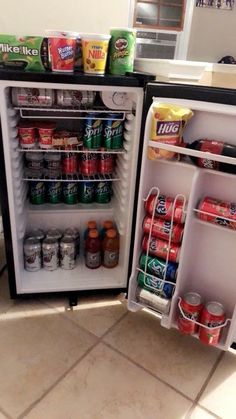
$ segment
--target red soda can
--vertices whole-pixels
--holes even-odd
[[[69,153],[64,153],[62,159],[62,170],[63,174],[76,174],[78,171],[78,161],[76,153],[72,153],[68,152]]]
[[[155,210],[155,216],[166,220],[170,222],[173,214],[173,221],[180,224],[184,223],[185,219],[184,206],[184,201],[180,198],[176,200],[175,208],[174,205],[174,198],[163,196],[165,195],[159,195],[156,204],[155,209],[154,207],[156,196],[155,194],[151,194],[145,204],[145,209],[148,214],[152,215],[154,210]]]
[[[150,229],[152,229],[152,233],[151,231],[152,236],[165,240],[169,241],[169,237],[171,232],[171,242],[174,243],[180,243],[182,239],[184,228],[185,227],[181,224],[177,224],[173,223],[173,227],[171,231],[171,222],[158,218],[154,218],[153,223],[152,225],[152,219],[150,216],[146,216],[143,221],[143,232],[149,235]]]
[[[92,175],[96,175],[98,172],[98,164],[97,155],[98,154],[85,151],[81,156],[81,162],[80,169],[82,174],[87,176]],[[86,150],[88,149],[83,149]]]
[[[189,319],[195,321],[199,321],[200,316],[203,306],[202,302],[202,298],[198,293],[192,292],[187,292],[181,300],[180,305],[181,308],[185,316],[184,318],[182,314],[180,311],[177,321],[177,324],[179,329],[182,333],[191,335],[197,332],[198,328],[197,324],[193,322],[188,320]],[[186,316],[188,319],[185,318]]]
[[[100,153],[98,157],[98,172],[102,174],[112,174],[114,169],[114,155],[109,153]],[[101,151],[105,150],[105,148],[101,148]]]
[[[209,197],[205,197],[200,203],[198,207],[199,210],[209,213],[209,214],[198,213],[198,217],[202,220],[206,221],[213,224],[217,224],[228,228],[236,230],[236,203],[232,203],[223,201]],[[231,220],[226,220],[223,218],[228,218]]]
[[[225,311],[223,305],[218,302],[208,302],[203,309],[200,322],[208,328],[200,327],[199,332],[199,339],[204,343],[210,345],[216,345],[219,341],[222,328],[216,326],[221,326],[225,321],[226,317],[225,316]]]
[[[168,247],[168,241],[163,240],[152,237],[150,238],[149,249],[148,248],[148,240],[148,236],[145,235],[142,242],[142,249],[145,251],[148,249],[149,254],[149,255],[153,256],[158,257],[165,260],[167,259]],[[170,248],[169,257],[169,261],[172,262],[179,262],[180,250],[180,245],[176,244],[171,244]]]

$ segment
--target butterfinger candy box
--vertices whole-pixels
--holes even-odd
[[[32,36],[19,37],[12,35],[0,34],[0,68],[13,69],[19,69],[31,71],[44,71],[49,68],[48,55],[48,42],[47,38]]]

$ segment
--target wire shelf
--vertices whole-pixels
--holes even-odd
[[[70,174],[72,175],[66,174],[67,175],[63,174],[60,175],[56,174],[54,178],[52,174],[50,175],[52,176],[45,175],[37,176],[37,174],[34,175],[36,176],[29,176],[23,175],[25,176],[21,179],[24,181],[43,181],[48,182],[52,181],[69,182],[67,181],[74,182],[96,182],[107,181],[105,182],[119,181],[120,179],[121,178],[117,177],[115,173],[113,174],[99,174],[86,176],[82,174]]]
[[[23,153],[25,152],[34,153],[76,153],[83,154],[87,153],[102,154],[127,154],[127,151],[124,149],[115,149],[107,150],[109,149],[103,150],[105,151],[101,150],[91,149],[81,150],[81,146],[76,146],[74,149],[74,147],[70,149],[54,148],[50,149],[32,148],[22,148],[20,147],[16,150]]]
[[[89,116],[89,118],[94,120],[98,119],[97,114],[100,120],[110,120],[111,118],[105,115],[109,114],[113,115],[112,119],[119,121],[124,121],[126,116],[131,111],[116,111],[100,109],[86,109],[64,108],[55,107],[51,108],[43,108],[37,107],[39,108],[27,107],[14,107],[15,110],[19,111],[21,118],[33,119],[37,118],[50,119],[86,119],[88,118],[88,114],[92,113],[96,114],[93,117]]]

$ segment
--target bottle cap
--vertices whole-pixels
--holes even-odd
[[[87,223],[87,227],[90,229],[96,229],[97,225],[96,221],[94,220],[92,220]]]
[[[89,232],[89,237],[92,238],[98,238],[99,236],[97,229],[91,229]]]
[[[110,220],[105,220],[103,224],[104,229],[109,230],[107,229],[112,229],[113,227],[113,222]]]
[[[117,235],[117,233],[115,229],[111,229],[107,230],[106,234],[108,238],[115,238]]]

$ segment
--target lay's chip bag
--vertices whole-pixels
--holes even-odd
[[[183,131],[187,123],[193,115],[193,113],[190,109],[175,105],[172,104],[155,102],[152,108],[152,120],[150,140],[158,142],[172,145],[176,146],[181,144],[183,140],[182,139]],[[174,152],[154,147],[148,146],[148,158],[152,160],[165,159],[172,160],[177,158],[178,154]]]

